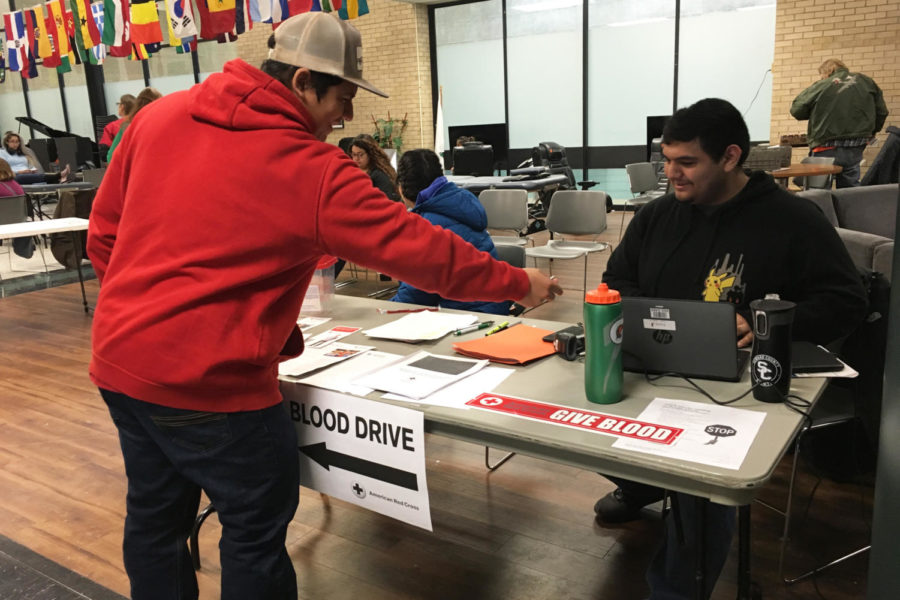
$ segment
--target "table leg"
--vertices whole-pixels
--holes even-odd
[[[737,600],[749,600],[751,596],[750,534],[750,526],[751,516],[750,505],[746,505],[738,507],[738,585]]]
[[[695,497],[695,504],[698,516],[696,525],[697,529],[695,533],[697,543],[695,561],[695,595],[698,600],[706,600],[706,591],[706,546],[707,514],[707,506],[708,500],[700,497]]]
[[[79,279],[83,301],[84,310],[86,314],[90,314],[90,310],[86,296],[83,273],[81,267],[81,259],[79,256],[80,241],[75,231],[72,231],[73,251],[76,264],[76,268]]]

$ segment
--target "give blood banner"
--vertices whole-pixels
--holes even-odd
[[[644,421],[587,410],[486,393],[480,395],[466,403],[468,406],[514,416],[602,434],[657,443],[663,445],[670,445],[685,431],[681,428],[672,427]]]

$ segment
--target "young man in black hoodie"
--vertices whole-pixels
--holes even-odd
[[[858,274],[837,233],[813,203],[781,189],[766,172],[746,173],[741,166],[749,151],[749,134],[743,118],[734,106],[722,99],[706,99],[676,112],[665,126],[662,143],[666,174],[674,191],[646,205],[636,215],[610,259],[602,281],[625,296],[643,296],[730,302],[736,305],[738,347],[748,347],[752,342],[749,302],[772,292],[797,304],[792,330],[795,339],[825,344],[851,332],[862,320],[867,300]],[[681,494],[677,506],[683,525],[684,541],[678,541],[672,519],[667,519],[665,541],[647,572],[653,599],[696,598],[694,575],[695,524],[699,518],[694,498]],[[639,518],[642,507],[662,498],[662,489],[625,480],[614,480],[620,487],[595,503],[598,523],[624,523]],[[705,598],[710,594],[727,557],[735,524],[735,508],[710,503],[707,508],[707,572]]]

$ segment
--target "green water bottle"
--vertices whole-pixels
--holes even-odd
[[[622,350],[622,325],[621,297],[618,291],[609,289],[606,283],[601,283],[596,290],[586,292],[584,308],[585,346],[585,393],[589,401],[600,404],[612,404],[621,400],[623,383]]]

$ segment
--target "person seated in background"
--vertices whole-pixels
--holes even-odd
[[[24,192],[22,188],[15,180],[14,172],[7,161],[0,159],[0,198],[16,196],[23,196]],[[35,248],[34,242],[32,238],[13,238],[12,243],[13,251],[18,255],[24,258],[31,258]]]
[[[403,153],[398,164],[398,185],[400,193],[406,203],[411,207],[410,211],[420,215],[434,225],[450,230],[480,250],[489,253],[493,258],[497,258],[497,253],[490,237],[486,230],[487,222],[486,212],[475,195],[447,180],[438,157],[432,150],[417,149]],[[392,301],[505,315],[509,315],[511,302],[463,302],[444,299],[439,294],[426,292],[401,281],[397,292]]]
[[[359,167],[369,175],[374,186],[380,190],[391,200],[402,201],[396,187],[396,173],[385,153],[370,136],[361,135],[356,137],[350,147],[350,157]]]
[[[111,161],[114,151],[118,145],[131,122],[140,110],[152,102],[162,97],[162,94],[156,89],[148,86],[139,93],[130,112],[124,118],[119,130],[110,146],[107,157],[107,161]]]
[[[107,152],[125,121],[126,116],[132,111],[136,100],[135,96],[129,94],[125,94],[121,96],[117,106],[117,112],[119,119],[108,124],[104,127],[101,138],[98,143],[101,148],[101,152]]]
[[[20,136],[16,132],[9,131],[4,134],[0,151],[0,158],[6,162],[14,174],[16,182],[20,184],[55,183],[69,181],[72,176],[70,164],[66,166],[60,173],[45,173],[43,168],[32,151],[24,145]]]

